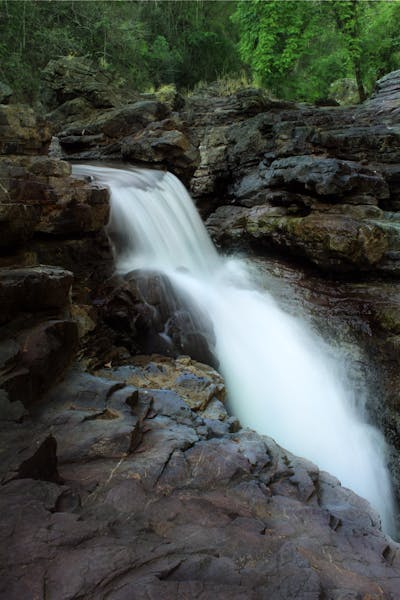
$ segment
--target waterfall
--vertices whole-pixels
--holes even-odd
[[[216,352],[226,384],[231,412],[240,419],[242,424],[274,438],[279,444],[293,453],[313,461],[320,468],[336,476],[342,484],[368,500],[381,516],[384,530],[394,532],[394,505],[390,479],[385,463],[385,442],[380,432],[364,421],[354,402],[354,393],[324,349],[320,341],[300,320],[283,312],[268,293],[258,290],[244,261],[220,257],[212,243],[187,191],[175,176],[166,172],[133,168],[126,170],[94,166],[74,166],[74,174],[90,176],[109,187],[111,195],[110,231],[116,240],[117,251],[116,264],[118,272],[124,273],[138,268],[162,271],[168,276],[177,290],[181,290],[206,312],[212,321],[216,338]]]

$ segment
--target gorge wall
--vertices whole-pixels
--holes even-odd
[[[400,296],[399,291],[400,71],[381,79],[373,97],[360,107],[317,107],[269,100],[258,90],[245,90],[221,98],[211,87],[183,101],[176,93],[163,103],[158,97],[132,94],[128,104],[117,90],[79,61],[60,59],[47,68],[47,118],[38,117],[31,108],[10,104],[0,105],[0,170],[1,426],[1,523],[4,539],[0,593],[9,600],[24,598],[199,598],[396,599],[400,583],[400,547],[379,531],[378,519],[367,504],[314,465],[279,448],[273,440],[242,429],[224,408],[224,385],[205,350],[193,359],[177,355],[192,354],[193,344],[183,345],[188,320],[175,326],[176,349],[166,352],[158,338],[171,314],[165,307],[167,282],[156,273],[134,272],[127,277],[113,276],[113,253],[104,230],[109,214],[108,190],[88,181],[71,178],[70,160],[124,161],[173,171],[190,187],[214,240],[223,250],[245,252],[265,274],[264,282],[289,311],[300,312],[348,359],[355,382],[368,382],[371,418],[382,428],[392,449],[392,472],[399,489],[400,416],[399,391]]]

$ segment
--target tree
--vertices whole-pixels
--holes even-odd
[[[39,86],[40,72],[50,59],[68,55],[80,55],[88,57],[116,73],[130,86],[139,90],[172,82],[181,87],[190,87],[200,80],[210,81],[224,73],[239,70],[241,65],[236,48],[235,27],[229,18],[235,7],[234,3],[223,1],[186,1],[162,2],[156,0],[111,2],[107,0],[66,0],[62,2],[51,0],[0,0],[0,78],[10,84],[21,98],[32,98]]]
[[[250,67],[257,80],[280,96],[293,99],[315,100],[329,95],[329,86],[336,78],[355,77],[361,102],[366,96],[377,77],[400,66],[400,6],[398,2],[355,0],[306,1],[252,0],[239,0],[233,17],[239,29],[240,38],[239,49],[241,57]]]
[[[368,3],[357,0],[332,0],[328,5],[332,11],[334,16],[338,33],[342,36],[342,42],[348,54],[349,59],[353,67],[359,95],[360,102],[364,101],[366,97],[366,93],[363,82],[362,53],[363,44],[362,33],[362,20],[367,10]]]

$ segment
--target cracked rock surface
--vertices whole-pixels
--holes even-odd
[[[229,418],[221,401],[221,377],[209,367],[190,360],[143,357],[136,365],[104,369],[96,377],[74,367],[57,386],[31,408],[28,415],[1,422],[2,446],[0,502],[1,556],[0,597],[15,600],[23,598],[110,600],[162,598],[311,600],[363,598],[396,600],[400,587],[400,547],[380,532],[377,517],[365,502],[314,465],[283,450],[273,440],[240,427],[236,419]],[[185,380],[192,388],[209,399],[190,408],[184,399]],[[155,390],[156,371],[165,385]]]

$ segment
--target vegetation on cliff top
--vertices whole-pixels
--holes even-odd
[[[371,90],[375,80],[384,73],[400,67],[400,2],[357,0],[330,1],[254,0],[223,1],[184,0],[108,1],[0,0],[0,79],[12,86],[19,98],[29,100],[37,93],[41,70],[50,59],[66,55],[86,56],[118,75],[126,84],[141,91],[167,83],[174,83],[180,88],[192,89],[199,81],[211,81],[221,77],[239,78],[245,70],[248,81],[265,87],[282,98],[312,101],[329,97],[331,82],[350,77],[356,81],[360,100]]]

